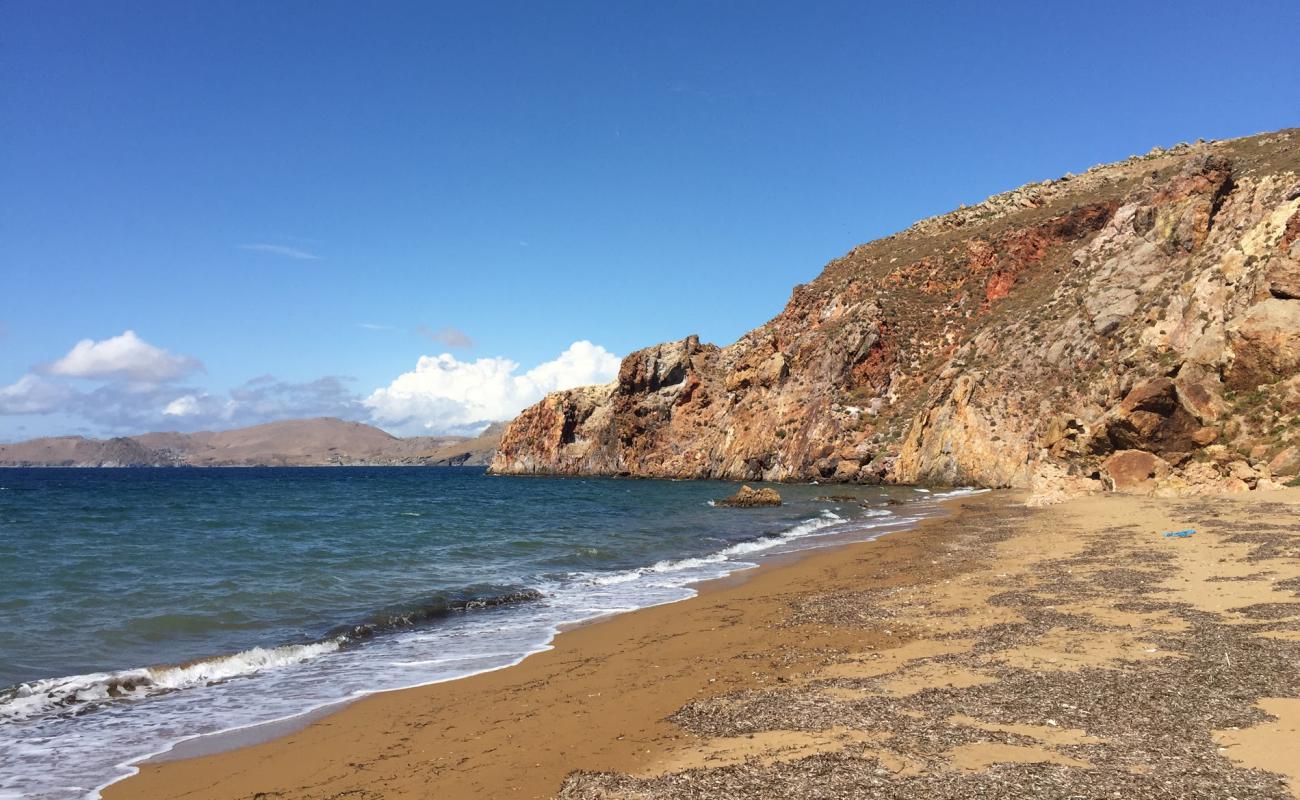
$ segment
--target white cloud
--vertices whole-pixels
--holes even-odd
[[[296,384],[266,374],[225,391],[207,391],[181,378],[203,367],[196,359],[153,346],[129,330],[114,338],[79,341],[66,355],[0,388],[0,415],[64,415],[87,422],[100,435],[167,429],[225,429],[281,419],[326,416],[365,420],[399,434],[476,433],[489,422],[508,419],[554,390],[609,382],[617,373],[621,359],[590,341],[576,341],[555,358],[526,371],[516,362],[503,356],[461,361],[450,353],[421,357],[414,368],[365,396],[356,394],[347,377],[329,376]],[[82,380],[97,381],[88,387]]]
[[[170,401],[163,410],[163,415],[167,416],[184,417],[193,416],[201,412],[201,408],[199,398],[193,394],[187,394]]]
[[[370,410],[372,421],[392,431],[408,435],[416,433],[473,433],[489,422],[511,418],[549,392],[584,385],[607,383],[617,374],[620,359],[602,347],[585,340],[575,342],[555,359],[519,375],[520,364],[506,358],[480,358],[473,361],[461,361],[448,353],[420,358],[414,371],[403,373],[386,386],[375,390],[363,402]]]
[[[282,245],[264,243],[240,244],[239,249],[276,255],[297,260],[320,260],[320,256],[298,248]]]
[[[30,373],[23,376],[17,381],[0,389],[0,414],[48,414],[59,410],[75,397],[75,391],[63,384],[45,379]]]
[[[123,378],[144,383],[159,383],[174,379],[203,368],[201,363],[192,357],[174,354],[146,342],[130,329],[120,335],[96,342],[90,339],[82,339],[65,356],[45,367],[44,372],[67,377],[109,379]]]
[[[168,400],[161,408],[162,416],[190,427],[203,426],[218,428],[239,427],[283,419],[319,417],[362,418],[365,412],[359,398],[347,385],[351,378],[329,376],[301,383],[283,381],[270,375],[264,375],[252,379],[222,395],[186,390],[164,397]]]

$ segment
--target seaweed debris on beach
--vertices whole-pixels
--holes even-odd
[[[1040,516],[969,507],[964,519],[971,532],[957,537],[933,566],[952,573],[935,584],[849,589],[793,597],[785,625],[902,630],[910,641],[896,650],[845,653],[781,686],[747,688],[693,700],[669,718],[695,738],[694,751],[667,758],[639,774],[572,774],[559,796],[566,800],[688,798],[968,798],[973,797],[1294,798],[1299,767],[1294,759],[1300,710],[1300,605],[1295,601],[1297,529],[1294,506],[1241,506],[1241,513],[1213,520],[1193,555],[1175,549],[1188,541],[1153,540],[1144,524],[1129,523],[1112,503],[1107,524],[1089,532],[1078,517],[1049,534]],[[1184,519],[1204,519],[1213,502],[1193,501],[1157,510]],[[1251,732],[1274,732],[1268,745]],[[1252,596],[1274,598],[1269,602],[1246,602]]]

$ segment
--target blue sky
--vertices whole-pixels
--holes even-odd
[[[1001,190],[1185,140],[1232,137],[1300,124],[1300,4],[1287,0],[1232,8],[1222,3],[958,4],[776,3],[108,3],[8,2],[0,13],[0,440],[52,433],[110,434],[164,428],[222,427],[285,416],[336,412],[403,432],[469,430],[550,388],[609,376],[618,355],[693,333],[723,345],[780,311],[792,287],[853,246]]]

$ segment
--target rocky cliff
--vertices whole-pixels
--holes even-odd
[[[591,474],[785,481],[928,483],[1037,488],[1041,497],[1095,487],[1167,493],[1248,490],[1300,472],[1300,128],[1244,139],[1179,146],[1020,188],[858,247],[826,266],[816,281],[797,287],[780,315],[725,348],[702,343],[694,336],[631,353],[612,384],[552,393],[509,425],[490,471],[501,474]]]

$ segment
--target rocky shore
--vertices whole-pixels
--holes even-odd
[[[703,343],[694,336],[632,352],[611,384],[554,393],[520,415],[508,428],[490,470],[502,474],[589,474],[746,480],[955,484],[1033,489],[1037,502],[1054,502],[1086,491],[1109,490],[1162,495],[1216,494],[1275,488],[1300,471],[1300,129],[1241,139],[1182,145],[1015,190],[854,249],[794,292],[783,313],[725,348]]]

